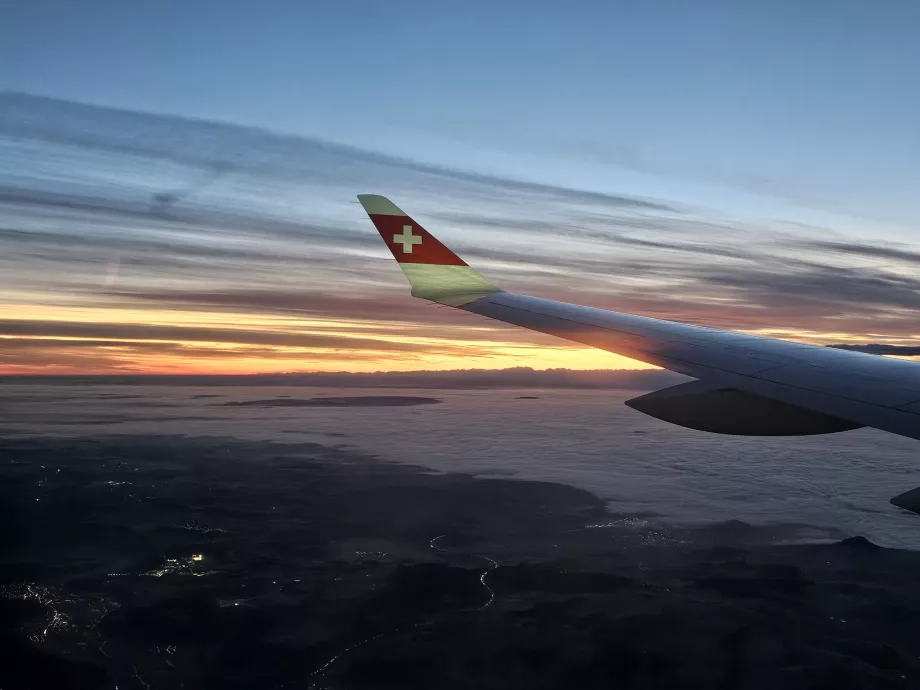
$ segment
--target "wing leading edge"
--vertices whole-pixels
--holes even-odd
[[[700,380],[627,401],[631,407],[675,424],[711,432],[746,435],[797,435],[831,433],[868,426],[920,440],[920,364],[872,355],[755,336],[593,308],[507,292],[489,282],[391,202],[378,195],[358,195],[360,201],[409,280],[415,296],[508,323],[602,349],[690,376]]]

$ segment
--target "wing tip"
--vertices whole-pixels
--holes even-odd
[[[414,296],[450,306],[461,307],[482,297],[502,291],[471,268],[451,250],[384,196],[373,194],[358,194],[357,198],[409,281]]]
[[[394,203],[384,196],[375,194],[358,194],[357,197],[368,215],[407,216],[407,214],[397,207]]]

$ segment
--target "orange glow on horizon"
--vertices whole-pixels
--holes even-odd
[[[0,375],[139,374],[235,375],[334,372],[362,373],[527,367],[537,370],[657,369],[650,365],[598,349],[568,344],[561,340],[481,320],[452,325],[336,318],[306,314],[276,314],[125,308],[117,305],[91,307],[0,304],[0,323],[5,320],[11,327],[0,338]],[[748,333],[818,344],[864,340],[857,335],[790,329],[759,329]]]
[[[579,370],[606,369],[656,369],[650,365],[607,352],[589,348],[542,348],[537,345],[498,345],[491,354],[485,355],[439,355],[424,352],[394,355],[378,353],[374,356],[349,357],[347,353],[315,353],[278,350],[276,356],[263,352],[251,357],[239,352],[224,357],[197,358],[194,354],[181,357],[157,354],[139,354],[128,358],[121,366],[69,366],[62,364],[31,366],[0,364],[0,374],[149,374],[230,375],[333,372],[363,373],[395,371],[478,369],[502,369],[514,367],[529,367],[538,370],[560,368]],[[103,345],[99,357],[112,354]]]

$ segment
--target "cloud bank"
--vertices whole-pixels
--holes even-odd
[[[6,285],[0,304],[0,370],[10,373],[88,371],[234,372],[333,369],[498,367],[523,363],[539,367],[602,368],[631,365],[627,361],[411,299],[403,279],[354,199],[356,193],[374,191],[390,195],[490,278],[507,289],[604,308],[828,344],[876,343],[914,354],[920,337],[917,315],[920,304],[920,246],[858,242],[823,228],[804,228],[776,220],[728,219],[714,210],[692,209],[664,200],[570,188],[444,168],[338,144],[214,122],[121,111],[6,92],[0,98],[0,266]]]

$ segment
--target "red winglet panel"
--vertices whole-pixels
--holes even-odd
[[[398,263],[409,263],[466,266],[466,263],[408,216],[368,214],[369,216]]]

